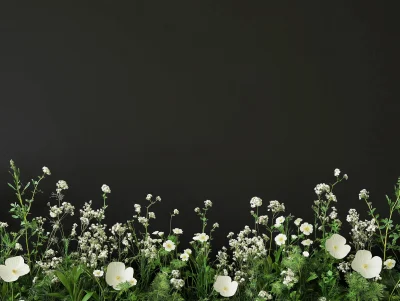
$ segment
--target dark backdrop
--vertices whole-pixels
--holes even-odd
[[[231,1],[131,1],[129,5],[113,2],[85,7],[34,1],[0,9],[0,132],[1,136],[0,159],[1,199],[0,220],[6,220],[12,193],[7,186],[9,158],[15,160],[26,180],[39,174],[44,164],[54,173],[43,185],[46,192],[37,199],[35,213],[47,214],[46,202],[58,179],[65,179],[70,186],[66,198],[78,207],[91,198],[100,207],[101,184],[107,183],[111,188],[108,224],[133,216],[133,203],[144,202],[147,193],[162,196],[162,203],[154,209],[158,217],[152,230],[168,230],[168,213],[177,207],[182,213],[173,226],[182,227],[187,239],[201,228],[192,209],[209,199],[215,203],[209,217],[222,225],[216,235],[216,248],[226,244],[225,234],[232,230],[236,231],[251,223],[249,201],[252,196],[260,196],[266,202],[275,199],[284,202],[291,213],[310,219],[312,215],[310,207],[315,197],[313,189],[318,182],[333,182],[333,169],[340,168],[350,179],[337,189],[339,214],[344,218],[349,208],[365,208],[357,193],[364,188],[370,191],[372,200],[382,211],[385,207],[384,193],[391,193],[400,171],[399,154],[399,21],[395,1],[356,4],[352,1],[334,2],[300,2],[277,6],[271,2]]]

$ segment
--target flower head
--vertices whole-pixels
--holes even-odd
[[[351,265],[352,268],[363,276],[363,277],[368,279],[378,277],[382,269],[382,259],[378,256],[372,257],[372,255],[370,251],[364,250],[359,250],[356,254],[354,259]]]
[[[168,252],[169,252],[175,249],[175,243],[170,240],[168,240],[164,242],[163,245],[164,249]]]
[[[17,280],[21,276],[25,275],[29,273],[30,269],[28,265],[24,263],[24,259],[20,256],[15,256],[17,257],[11,257],[5,260],[5,265],[0,265],[0,278],[4,280],[6,282],[13,282]]]
[[[105,184],[103,184],[101,188],[104,194],[105,193],[111,193],[111,190],[109,186]]]
[[[42,169],[43,173],[47,175],[51,175],[51,173],[48,167],[44,166]]]
[[[280,246],[285,244],[286,240],[287,240],[287,236],[283,234],[278,234],[275,238],[275,240],[276,244]]]
[[[231,277],[227,276],[217,276],[217,278],[213,286],[216,291],[222,296],[225,297],[229,297],[233,296],[236,292],[238,286],[238,282],[234,281],[231,280]]]
[[[204,242],[208,241],[209,237],[208,235],[204,233],[200,233],[193,237],[193,240],[197,241]]]
[[[332,256],[337,259],[341,259],[347,256],[348,253],[350,252],[351,248],[350,246],[346,244],[346,239],[342,236],[338,234],[333,234],[328,240],[327,238],[325,245],[326,249],[330,254]]]
[[[131,282],[133,278],[134,269],[130,267],[126,268],[125,269],[125,264],[121,262],[111,262],[108,266],[106,274],[106,283],[110,286],[111,286],[116,290],[120,290],[120,284],[127,282],[128,282],[132,285],[133,285]]]
[[[102,270],[94,270],[93,273],[94,276],[97,277],[102,277],[104,273]]]
[[[253,197],[250,201],[251,206],[252,208],[259,207],[262,205],[262,199],[258,197]]]
[[[387,259],[384,263],[385,269],[391,269],[395,267],[396,261],[392,259]]]
[[[307,223],[302,223],[300,227],[300,231],[305,235],[310,235],[313,231],[313,226],[311,224]]]
[[[189,254],[184,252],[185,253],[180,254],[180,259],[183,261],[188,261],[189,257]]]

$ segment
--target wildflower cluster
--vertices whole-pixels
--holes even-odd
[[[307,220],[287,213],[284,203],[274,200],[265,203],[260,197],[250,198],[250,214],[254,221],[237,233],[229,232],[227,236],[227,245],[218,250],[215,260],[211,258],[213,235],[219,227],[219,222],[209,222],[208,213],[214,207],[211,200],[204,201],[202,208],[196,207],[193,212],[200,220],[199,227],[188,246],[181,246],[180,238],[185,231],[175,226],[174,220],[181,212],[176,208],[170,214],[169,229],[149,231],[156,216],[153,206],[162,201],[161,197],[148,194],[143,201],[132,205],[132,219],[110,225],[106,225],[107,201],[111,194],[111,188],[104,183],[101,187],[100,201],[86,201],[75,217],[75,204],[65,200],[69,186],[65,180],[56,181],[54,193],[49,198],[47,217],[32,217],[31,207],[39,190],[40,181],[51,175],[49,167],[43,167],[41,175],[27,183],[22,183],[19,169],[10,161],[13,183],[8,185],[15,191],[16,202],[11,204],[10,212],[13,218],[20,221],[20,229],[12,229],[7,222],[0,222],[0,300],[73,300],[95,300],[99,301],[114,300],[199,300],[204,301],[232,299],[253,301],[274,300],[317,300],[321,301],[334,300],[400,300],[399,242],[400,236],[400,225],[395,222],[400,212],[400,178],[396,185],[394,198],[386,197],[389,208],[389,216],[382,218],[372,204],[369,192],[363,188],[358,195],[359,202],[366,204],[369,217],[362,220],[356,209],[349,209],[346,219],[351,228],[349,239],[345,239],[338,210],[334,205],[338,202],[338,197],[334,192],[335,185],[349,178],[338,169],[333,172],[335,181],[331,184],[322,183],[315,186],[314,190],[317,199],[312,202],[315,220]]]

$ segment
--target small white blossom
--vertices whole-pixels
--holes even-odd
[[[49,175],[51,175],[51,173],[48,167],[44,166],[43,166],[42,170],[44,174]]]
[[[106,194],[111,193],[111,190],[109,186],[105,184],[103,184],[101,188],[101,191],[102,189],[103,193],[108,193]]]
[[[94,270],[93,273],[94,276],[97,277],[102,277],[104,273],[102,270]]]
[[[286,240],[287,240],[287,236],[283,234],[278,234],[275,238],[275,240],[276,244],[280,246],[285,244]]]

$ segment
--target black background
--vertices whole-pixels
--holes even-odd
[[[371,194],[371,199],[382,212],[386,208],[384,194],[391,194],[400,172],[399,153],[399,20],[395,1],[367,2],[299,2],[275,5],[270,2],[236,1],[166,1],[94,2],[88,7],[35,1],[2,8],[0,12],[0,128],[1,138],[0,157],[1,203],[0,220],[7,220],[9,203],[14,200],[6,182],[12,179],[6,174],[10,158],[21,168],[25,180],[40,174],[43,164],[51,169],[53,175],[45,181],[43,188],[46,192],[37,199],[34,214],[48,215],[46,204],[57,180],[64,179],[70,184],[66,199],[78,207],[92,198],[97,208],[101,205],[101,185],[105,183],[111,187],[107,222],[124,221],[132,216],[134,203],[146,204],[145,194],[161,195],[162,201],[154,210],[158,218],[151,229],[168,231],[168,213],[177,208],[182,212],[172,225],[183,228],[186,240],[201,229],[193,209],[207,199],[215,202],[209,218],[222,226],[216,233],[216,249],[226,244],[227,231],[238,231],[251,222],[249,200],[254,196],[260,196],[266,203],[275,199],[285,203],[289,213],[311,220],[315,185],[322,182],[332,183],[334,167],[349,175],[349,180],[337,188],[339,214],[344,221],[348,208],[363,210],[365,206],[358,198],[359,191],[365,187]]]

